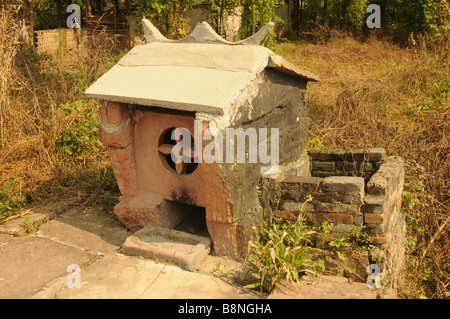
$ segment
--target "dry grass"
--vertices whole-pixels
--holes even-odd
[[[321,76],[321,82],[309,84],[307,97],[312,123],[309,136],[318,138],[327,147],[353,148],[360,147],[385,147],[388,153],[404,157],[407,165],[404,210],[409,217],[407,249],[408,280],[402,295],[414,298],[425,296],[432,298],[448,297],[450,243],[448,233],[450,167],[449,150],[449,93],[450,87],[448,51],[449,43],[444,40],[430,49],[422,41],[415,48],[401,48],[387,40],[381,40],[374,37],[361,42],[341,32],[327,32],[327,42],[315,44],[298,42],[277,45],[274,50],[293,62]],[[57,67],[43,70],[39,61],[31,62],[36,56],[25,47],[26,35],[17,15],[19,7],[13,1],[3,0],[0,4],[0,93],[0,219],[2,200],[27,197],[29,201],[54,200],[80,194],[88,199],[114,183],[104,148],[94,144],[85,144],[75,139],[70,142],[82,145],[82,152],[69,156],[66,147],[73,144],[58,144],[62,137],[70,135],[72,131],[98,112],[98,105],[82,99],[81,92],[102,72],[101,65],[110,45],[109,39],[97,36],[87,42],[93,45],[88,57],[82,58],[76,70],[63,70]],[[66,103],[78,106],[78,111],[65,112],[61,106]],[[87,131],[76,131],[83,137],[96,133],[88,127]]]
[[[449,114],[450,110],[449,43],[444,41],[430,48],[423,41],[414,48],[402,48],[385,39],[373,37],[363,41],[358,41],[341,32],[332,31],[328,40],[317,44],[297,42],[281,44],[276,47],[277,52],[296,64],[321,76],[321,82],[308,84],[307,100],[312,120],[310,136],[320,140],[327,147],[350,148],[385,147],[388,154],[401,156],[406,160],[405,192],[403,208],[408,216],[407,260],[408,278],[402,294],[406,297],[448,298],[450,241],[448,235],[450,198],[449,194],[450,178],[450,135]]]
[[[0,97],[0,219],[11,213],[7,207],[11,206],[12,212],[23,207],[23,197],[32,202],[51,200],[60,200],[65,197],[79,196],[87,198],[98,191],[99,185],[106,182],[111,185],[111,175],[106,151],[95,138],[98,125],[98,103],[83,98],[84,89],[94,81],[104,70],[102,66],[113,45],[112,40],[106,36],[105,32],[98,32],[90,36],[87,56],[79,57],[78,66],[69,70],[55,64],[50,64],[26,45],[26,31],[22,26],[19,16],[20,6],[14,1],[5,0],[1,2],[0,19]],[[78,146],[76,153],[68,153]]]

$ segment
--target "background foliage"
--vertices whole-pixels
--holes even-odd
[[[321,82],[308,84],[307,102],[312,120],[309,133],[311,146],[348,148],[385,147],[390,155],[401,155],[406,161],[405,189],[403,209],[407,217],[407,282],[401,293],[404,298],[448,298],[450,245],[449,237],[450,175],[449,116],[450,112],[449,25],[449,0],[374,0],[382,9],[382,29],[369,31],[364,25],[366,0],[295,0],[298,10],[298,24],[277,18],[277,34],[271,48],[292,62],[321,76]],[[38,53],[26,44],[26,29],[22,20],[22,1],[0,0],[0,221],[28,205],[41,204],[75,196],[85,203],[96,204],[106,198],[114,199],[117,187],[105,149],[98,141],[98,117],[100,104],[83,98],[84,89],[116,63],[120,56],[110,54],[111,42],[103,33],[89,39],[89,56],[79,58],[78,64],[70,68],[53,64],[51,55]],[[214,26],[219,30],[225,15],[238,6],[244,22],[240,34],[244,37],[254,32],[271,19],[273,11],[282,2],[249,0],[206,0],[193,2],[210,4],[213,9]],[[191,1],[140,0],[142,6],[134,11],[137,16],[147,15],[165,35],[174,38],[185,36],[189,30],[183,15]],[[37,27],[55,27],[56,4],[49,0],[33,0]],[[79,3],[85,13],[85,0]],[[105,6],[112,2],[102,0]]]

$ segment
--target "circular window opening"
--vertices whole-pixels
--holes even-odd
[[[172,134],[176,128],[172,127],[163,132],[159,139],[158,147],[158,151],[163,164],[167,169],[174,173],[178,175],[187,175],[191,174],[195,171],[198,166],[198,163],[195,163],[194,144],[194,140],[191,134],[189,134],[190,140],[190,149],[182,148],[183,155],[181,162],[175,163],[172,158],[172,150],[176,144],[182,141],[183,137],[178,140],[172,140]]]

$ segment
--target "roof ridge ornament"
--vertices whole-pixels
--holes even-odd
[[[193,39],[197,42],[216,42],[233,45],[237,45],[242,44],[263,46],[267,38],[274,27],[274,23],[270,22],[268,23],[253,35],[245,39],[235,42],[231,42],[226,40],[218,34],[215,31],[207,22],[203,21],[198,23],[196,26],[188,36],[179,40],[171,40],[164,37],[161,33],[149,20],[144,18],[142,22],[143,27],[147,44],[151,42],[189,42]]]
[[[146,43],[155,42],[155,41],[162,42],[168,42],[172,40],[165,38],[161,33],[149,20],[144,18],[143,20],[142,18],[142,25],[143,27],[146,40]]]
[[[215,42],[219,42],[227,44],[232,44],[232,42],[227,41],[218,34],[215,31],[207,22],[203,21],[197,24],[193,30],[188,36],[188,38],[190,37],[194,38],[197,42],[205,42],[210,41]]]
[[[238,42],[236,43],[242,43],[252,45],[258,45],[263,46],[269,35],[273,29],[274,28],[274,24],[273,22],[269,22],[257,32],[251,36],[245,39]]]

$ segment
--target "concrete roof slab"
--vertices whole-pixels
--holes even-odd
[[[180,40],[171,40],[164,38],[161,34],[149,21],[144,19],[143,23],[149,43],[134,48],[111,69],[85,91],[86,97],[118,102],[160,107],[179,110],[224,115],[228,107],[239,95],[266,67],[275,69],[292,77],[310,81],[318,81],[317,76],[292,64],[262,45],[268,33],[274,26],[270,23],[252,37],[239,42],[229,42],[223,39],[206,23],[200,23],[188,37]]]
[[[224,110],[236,93],[247,86],[254,76],[251,72],[228,71],[210,68],[175,66],[150,66],[128,67],[116,65],[85,91],[86,97],[119,102],[161,107],[186,111],[211,113],[216,114],[224,114]]]

